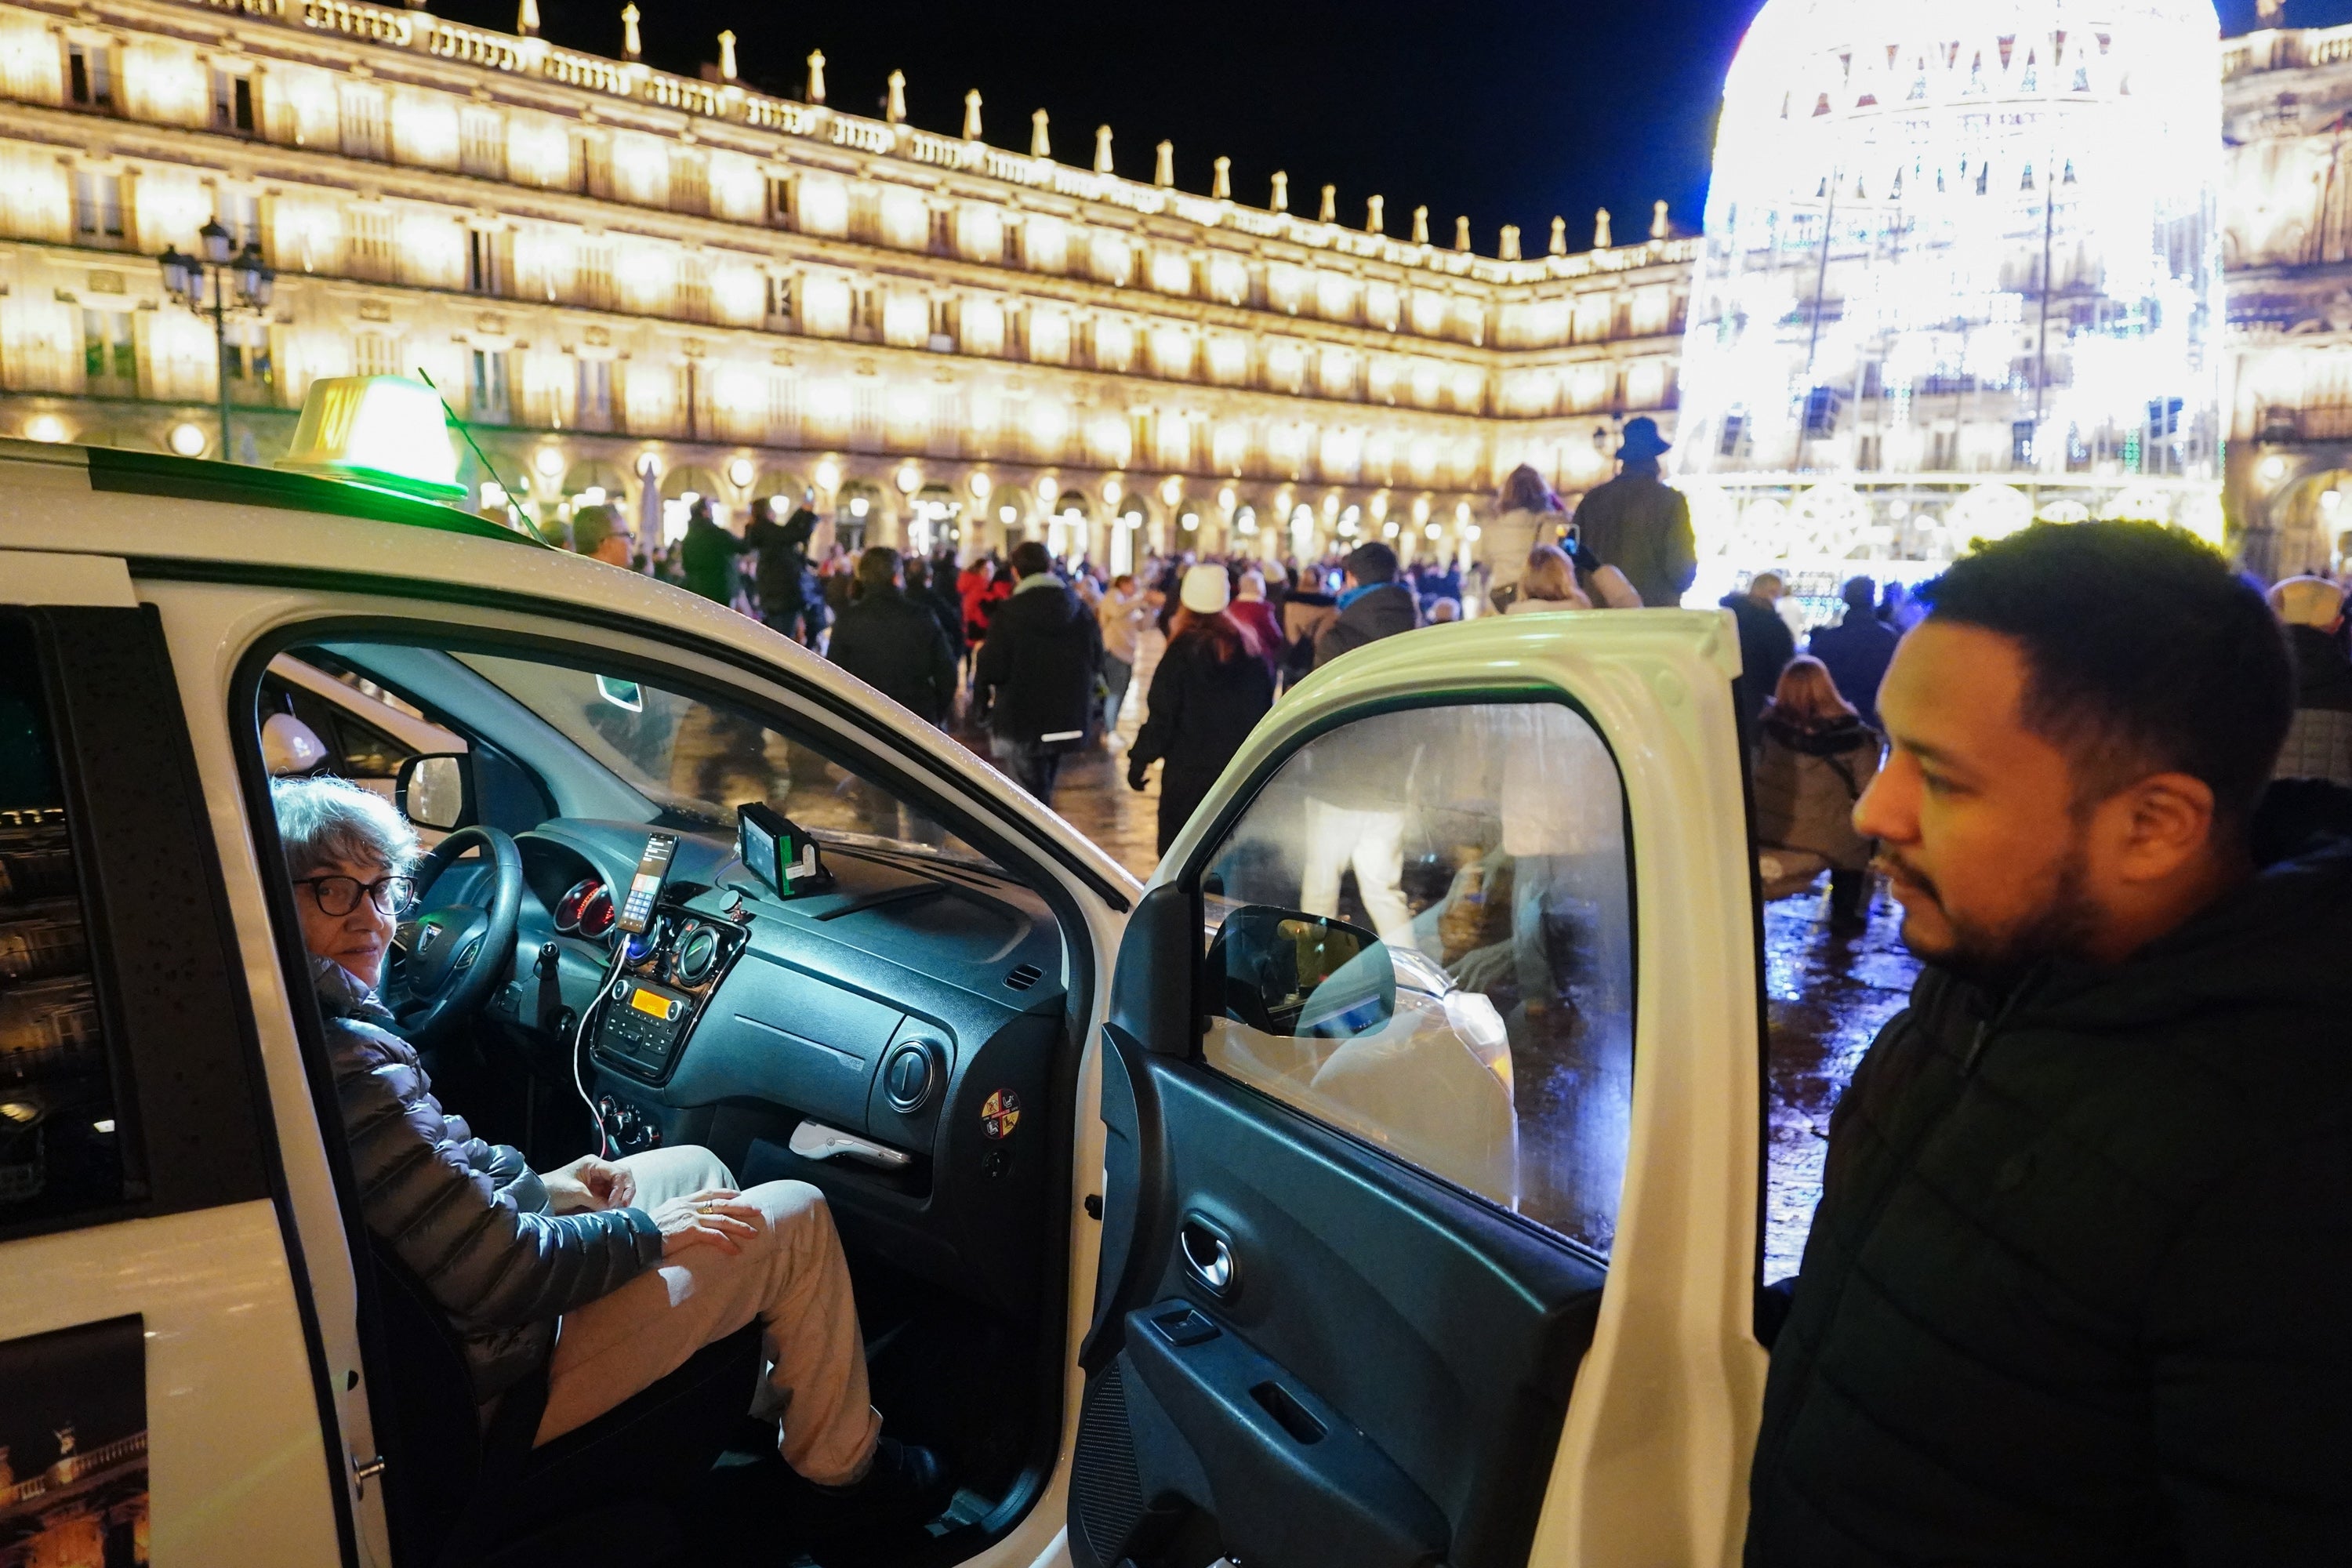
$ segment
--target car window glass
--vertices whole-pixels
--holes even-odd
[[[79,876],[37,646],[22,626],[0,620],[0,1226],[12,1226],[118,1203],[125,1197],[123,1161],[107,1041],[100,1021]]]
[[[677,818],[733,834],[738,805],[764,803],[812,834],[989,865],[987,858],[893,790],[811,748],[803,740],[741,707],[683,695],[637,681],[534,660],[467,652],[455,657],[531,710],[605,768]]]
[[[1633,984],[1622,784],[1612,758],[1589,722],[1564,704],[1523,701],[1422,708],[1366,718],[1314,739],[1290,756],[1213,851],[1202,880],[1209,942],[1244,908],[1337,918],[1380,938],[1396,974],[1393,1016],[1362,1006],[1360,988],[1311,1013],[1320,1018],[1305,1036],[1271,1033],[1213,995],[1205,1047],[1207,1063],[1607,1256],[1612,1241],[1630,1121]]]

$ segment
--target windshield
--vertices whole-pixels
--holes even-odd
[[[833,842],[901,850],[993,868],[993,862],[890,790],[820,753],[790,733],[744,709],[681,695],[639,682],[530,659],[460,652],[452,656],[541,718],[621,780],[678,820],[732,836],[739,806],[764,803],[806,830]]]

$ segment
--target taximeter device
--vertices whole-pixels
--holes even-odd
[[[677,841],[675,834],[658,832],[649,836],[625,897],[617,922],[619,931],[634,935],[646,931],[675,857]]]
[[[833,886],[833,878],[824,866],[820,846],[806,831],[767,805],[752,803],[738,807],[738,850],[746,868],[768,889],[781,899],[792,899],[824,890]]]

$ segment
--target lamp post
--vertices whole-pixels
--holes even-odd
[[[228,296],[230,275],[234,274],[237,310],[266,313],[274,291],[275,274],[253,242],[236,251],[231,233],[215,219],[205,224],[198,234],[203,256],[191,258],[170,247],[160,258],[164,290],[200,317],[209,313],[215,330],[221,460],[231,460],[231,394],[226,327],[231,306]],[[207,274],[212,284],[210,305],[205,301]]]

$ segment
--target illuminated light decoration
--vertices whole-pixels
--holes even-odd
[[[1019,512],[1017,508],[1007,503],[999,509],[999,521],[1009,528],[1018,521]]]
[[[867,497],[861,495],[851,498],[849,504],[849,510],[852,518],[862,520],[869,514],[871,505]]]
[[[2186,525],[2209,514],[2221,481],[2221,84],[2213,63],[2221,29],[2210,0],[2123,0],[2090,17],[2069,0],[1768,0],[1744,40],[1727,80],[1680,374],[1675,480],[1689,495],[1705,560],[1691,602],[1711,602],[1741,571],[1778,561],[1835,580],[1859,561],[1933,563],[2037,516],[2109,516],[2126,491],[2137,511]]]
[[[1476,542],[1482,536],[1483,530],[1480,525],[1471,522],[1463,529],[1463,537],[1466,542]]]
[[[174,426],[169,433],[168,443],[173,453],[184,458],[194,458],[203,454],[206,445],[206,437],[203,429],[192,423],[184,421]]]
[[[1433,508],[1432,499],[1424,495],[1415,499],[1412,508],[1412,519],[1417,524],[1425,522],[1431,514]]]
[[[1442,527],[1437,523],[1432,522],[1424,526],[1423,532],[1425,538],[1433,542],[1441,539],[1443,532]]]
[[[1196,513],[1187,511],[1180,517],[1181,527],[1187,531],[1197,531],[1200,520]]]
[[[1122,484],[1116,478],[1105,481],[1101,490],[1105,504],[1117,507],[1125,493]]]
[[[1230,512],[1234,510],[1237,503],[1237,493],[1232,486],[1220,487],[1217,495],[1217,503],[1221,510]]]
[[[1183,484],[1181,477],[1171,475],[1164,479],[1159,488],[1159,495],[1163,504],[1173,507],[1181,500],[1183,494]]]
[[[1041,502],[1050,507],[1060,493],[1059,482],[1055,476],[1049,475],[1039,478],[1034,488]]]
[[[902,494],[912,496],[922,485],[921,470],[914,463],[905,463],[894,474],[894,483]]]
[[[993,486],[990,476],[983,470],[975,470],[967,479],[967,489],[975,501],[985,502],[992,492]]]
[[[2275,486],[2284,479],[2289,470],[2289,464],[2284,457],[2274,454],[2264,458],[2259,468],[2260,478],[2265,485]]]
[[[730,460],[726,468],[726,476],[730,483],[740,489],[751,488],[757,472],[755,464],[747,457],[739,456]]]
[[[457,462],[440,395],[420,382],[395,376],[320,378],[311,383],[288,453],[278,467],[329,479],[346,479],[443,502],[463,501],[469,492],[457,479]]]
[[[839,464],[832,458],[820,459],[814,468],[813,475],[816,487],[823,490],[831,491],[838,489],[842,481],[842,471]]]
[[[566,466],[564,456],[561,448],[550,446],[539,448],[533,455],[532,467],[542,478],[551,481],[561,478]]]
[[[1400,538],[1402,531],[1400,524],[1392,520],[1384,523],[1382,527],[1383,539],[1393,540]]]

